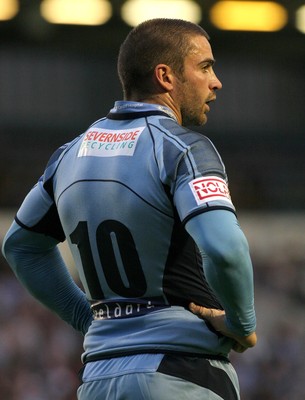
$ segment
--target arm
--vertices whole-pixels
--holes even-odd
[[[71,277],[57,247],[57,241],[49,236],[34,232],[24,229],[14,222],[8,232],[4,240],[2,251],[10,266],[18,278],[28,291],[39,301],[55,313],[62,319],[84,334],[86,333],[92,320],[92,315],[89,304],[84,294]]]
[[[233,212],[222,210],[214,210],[197,215],[187,222],[186,228],[197,244],[202,255],[204,272],[208,282],[220,301],[225,311],[211,310],[193,304],[189,307],[194,313],[211,322],[215,329],[235,339],[243,347],[234,349],[241,352],[247,347],[255,346],[256,340],[255,330],[256,322],[254,304],[253,271],[247,241]]]

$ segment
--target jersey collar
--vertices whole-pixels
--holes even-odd
[[[120,120],[127,119],[131,119],[143,117],[153,115],[164,115],[173,119],[177,121],[176,117],[172,110],[168,107],[156,104],[152,104],[139,102],[127,101],[116,101],[113,108],[112,108],[106,118]]]

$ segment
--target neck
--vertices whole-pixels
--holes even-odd
[[[127,100],[134,101],[152,104],[158,104],[162,106],[164,106],[170,109],[173,113],[177,121],[181,126],[182,122],[182,119],[180,110],[176,105],[174,100],[170,95],[169,93],[164,93],[160,94],[152,95],[148,97],[141,98],[141,96],[132,96]]]

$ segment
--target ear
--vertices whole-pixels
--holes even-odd
[[[159,85],[165,90],[163,91],[169,92],[173,90],[174,84],[174,75],[171,68],[168,65],[164,64],[158,64],[155,68],[154,72],[154,76],[157,83]]]

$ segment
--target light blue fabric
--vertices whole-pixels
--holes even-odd
[[[203,266],[207,280],[210,285],[217,294],[226,312],[227,322],[229,328],[235,333],[242,336],[246,336],[254,331],[256,326],[256,318],[254,308],[253,275],[252,264],[249,254],[248,243],[242,231],[234,214],[226,211],[217,210],[198,215],[193,218],[186,224],[186,228],[192,237],[196,238],[196,242],[201,252],[203,259]]]
[[[84,370],[83,379],[83,383],[78,390],[78,400],[168,400],[222,400],[221,397],[212,391],[182,379],[157,372],[158,367],[164,355],[157,354],[143,354],[134,356],[116,358],[109,360],[104,360],[87,364]],[[237,376],[235,371],[231,364],[220,361],[210,360],[210,364],[218,368],[222,369],[226,372],[235,388],[237,399],[239,399],[239,385]]]
[[[32,294],[77,329],[87,332],[84,343],[84,357],[129,354],[145,350],[229,355],[233,340],[218,334],[208,325],[188,310],[189,301],[219,308],[223,305],[228,311],[228,324],[237,332],[245,333],[254,328],[254,311],[252,303],[251,273],[248,250],[243,237],[237,229],[234,206],[228,196],[226,171],[220,156],[211,141],[201,134],[180,126],[169,109],[156,105],[131,102],[117,102],[109,115],[90,126],[86,132],[57,150],[51,158],[42,177],[29,193],[17,213],[17,222],[8,233],[4,245],[4,254],[19,278]],[[70,277],[56,247],[58,242],[66,238],[88,300],[108,310],[110,302],[120,308],[122,302],[135,312],[119,317],[98,311],[96,319],[90,326],[92,316],[86,298]],[[139,317],[135,311],[139,301],[148,311]],[[204,267],[210,286],[206,281],[199,252],[195,242],[200,246],[205,263]],[[190,235],[184,228],[186,220]]]
[[[92,313],[88,302],[85,295],[75,283],[69,273],[62,257],[57,247],[57,241],[52,238],[21,228],[18,224],[14,222],[9,230],[3,243],[3,253],[17,277],[36,299],[49,308],[65,321],[84,334],[86,333],[92,321]]]

